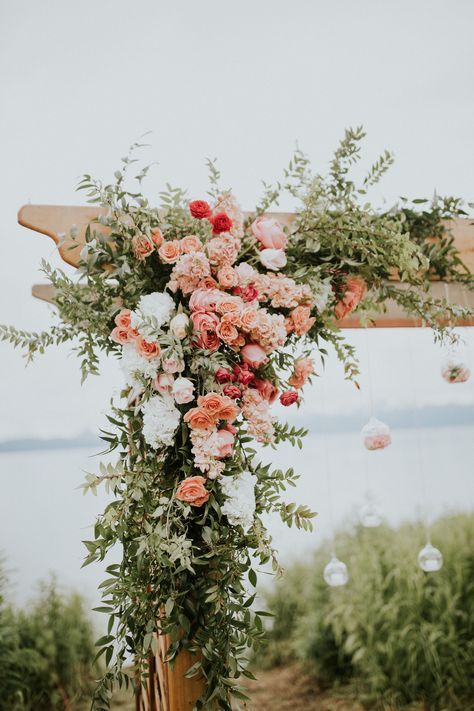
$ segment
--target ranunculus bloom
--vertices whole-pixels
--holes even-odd
[[[206,479],[201,476],[195,476],[184,479],[178,487],[176,493],[176,498],[195,507],[200,507],[209,500],[209,492],[204,486]]]
[[[234,436],[231,432],[226,429],[220,429],[216,434],[218,438],[219,442],[218,449],[219,447],[219,453],[217,457],[219,459],[225,458],[233,455]]]
[[[222,367],[218,368],[215,374],[215,378],[218,383],[222,384],[230,382],[233,378],[232,377],[232,373],[228,370],[225,368]]]
[[[187,334],[187,331],[190,321],[189,317],[183,312],[182,312],[175,315],[170,321],[169,326],[170,331],[174,337],[181,340],[185,338]]]
[[[239,399],[242,395],[241,391],[239,387],[234,385],[226,385],[223,391],[225,395],[233,399]]]
[[[268,361],[268,357],[262,347],[257,344],[252,343],[244,346],[240,353],[242,360],[253,368],[258,368],[263,365]]]
[[[367,284],[361,277],[351,277],[346,280],[344,297],[336,304],[335,311],[335,315],[338,320],[345,318],[348,315],[356,308],[367,293]]]
[[[138,353],[148,359],[156,358],[160,356],[161,350],[159,344],[155,341],[148,341],[140,336],[135,340],[135,346]]]
[[[131,309],[125,309],[115,316],[115,321],[116,325],[122,328],[128,329],[131,325]]]
[[[204,219],[210,217],[212,213],[210,206],[206,201],[202,200],[194,200],[189,203],[189,209],[192,216],[197,219]]]
[[[179,377],[174,381],[172,389],[172,393],[177,404],[185,404],[191,402],[194,398],[194,384],[188,378]]]
[[[207,411],[202,407],[198,406],[191,409],[184,414],[183,420],[189,425],[191,429],[208,429],[215,424],[215,418]]]
[[[158,254],[162,262],[170,264],[176,263],[181,255],[181,246],[179,240],[171,240],[163,243],[159,249]]]
[[[118,326],[116,326],[112,331],[110,335],[111,339],[117,343],[122,345],[130,342],[134,339],[130,328]]]
[[[149,238],[144,235],[135,235],[132,239],[132,245],[133,251],[137,259],[142,260],[151,255],[154,250],[154,245],[150,238]]]
[[[281,404],[285,406],[289,406],[298,401],[299,397],[297,391],[293,390],[289,390],[284,392],[280,395],[280,400]]]
[[[286,255],[283,249],[264,248],[260,253],[260,262],[265,268],[273,271],[277,271],[285,266],[287,261]]]
[[[276,219],[263,216],[257,217],[252,224],[251,229],[254,235],[264,248],[267,248],[279,250],[286,248],[288,240],[287,236],[284,232],[280,223]]]
[[[215,351],[219,348],[219,339],[216,332],[216,329],[219,324],[219,320],[216,314],[203,312],[192,312],[191,318],[197,337],[194,341],[195,345],[206,350]]]
[[[151,240],[153,243],[156,249],[160,249],[158,248],[163,244],[164,240],[163,234],[160,228],[156,227],[151,230]]]
[[[198,251],[202,251],[203,247],[201,240],[197,236],[193,235],[189,235],[184,237],[180,240],[180,244],[182,253],[185,254],[193,253]]]
[[[270,380],[266,379],[255,379],[253,382],[253,387],[255,387],[265,400],[270,403],[270,404],[274,402],[278,394],[278,389]]]
[[[174,379],[173,375],[169,373],[160,373],[155,377],[153,381],[153,385],[154,389],[163,394],[170,393],[173,385]]]
[[[231,229],[232,225],[232,221],[229,217],[225,212],[220,212],[208,218],[212,226],[212,231],[215,235],[227,232]]]

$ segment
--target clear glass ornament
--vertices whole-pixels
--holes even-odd
[[[361,434],[364,445],[369,451],[386,448],[391,444],[391,439],[390,428],[384,423],[373,416],[372,415],[368,421],[361,430]]]
[[[324,569],[323,576],[326,583],[332,587],[339,587],[347,584],[349,577],[347,569],[347,566],[334,555],[332,555],[331,559]]]
[[[467,381],[470,377],[470,370],[466,363],[455,356],[451,355],[443,361],[441,368],[441,373],[444,380],[450,384],[463,383]]]
[[[369,500],[361,510],[361,522],[364,527],[369,528],[375,528],[381,525],[382,520],[382,516],[379,508],[373,502]]]
[[[441,570],[443,563],[443,556],[441,552],[430,543],[427,543],[420,551],[418,555],[418,566],[425,572],[435,572]]]

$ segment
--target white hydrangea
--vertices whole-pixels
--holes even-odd
[[[180,412],[174,405],[173,398],[156,395],[144,403],[142,407],[143,417],[143,434],[146,441],[152,448],[157,449],[163,446],[169,446],[173,444],[175,432],[179,425],[181,416]]]
[[[321,281],[317,286],[312,292],[313,300],[314,298],[314,304],[318,312],[320,313],[325,310],[331,297],[333,296],[333,293],[330,281]]]
[[[122,345],[122,355],[120,363],[121,370],[124,374],[127,385],[136,386],[140,384],[137,378],[137,373],[149,378],[154,378],[157,373],[159,362],[159,358],[148,359],[137,352],[134,343],[129,343]]]
[[[227,498],[222,508],[222,513],[226,515],[231,525],[241,525],[244,529],[248,529],[252,525],[256,506],[255,501],[255,477],[248,471],[244,471],[237,475],[230,477],[222,477],[219,481],[223,492]]]
[[[154,292],[141,297],[135,310],[131,314],[131,324],[132,328],[136,328],[139,332],[144,337],[153,335],[153,330],[161,328],[170,321],[174,311],[175,305],[171,295],[165,292]],[[143,320],[151,320],[153,324],[153,329],[143,327]]]

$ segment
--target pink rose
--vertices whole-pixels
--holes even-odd
[[[116,325],[122,328],[127,329],[131,327],[131,309],[123,309],[120,313],[115,316],[115,321]]]
[[[255,374],[251,371],[249,366],[246,362],[242,365],[234,365],[233,370],[234,379],[239,381],[242,384],[246,386],[250,384],[255,378]]]
[[[252,343],[246,345],[242,348],[241,353],[242,360],[253,368],[258,368],[266,363],[268,359],[266,354],[262,347],[257,344]]]
[[[228,369],[221,367],[219,368],[218,368],[215,374],[215,378],[218,383],[223,384],[230,382],[233,378],[231,373]]]
[[[253,385],[258,391],[263,398],[269,403],[273,403],[276,398],[278,394],[278,390],[274,384],[270,380],[266,379],[254,379]]]
[[[174,379],[172,374],[168,373],[161,373],[155,377],[153,381],[153,385],[154,389],[163,394],[170,393],[173,385]]]
[[[142,261],[148,257],[154,250],[154,245],[150,238],[149,238],[144,235],[137,234],[132,239],[132,245],[133,251],[137,259]]]
[[[218,281],[221,287],[225,289],[229,289],[237,284],[237,275],[235,271],[231,265],[225,265],[220,268],[217,274]]]
[[[183,371],[185,367],[184,361],[176,356],[171,356],[163,359],[161,364],[163,369],[166,373],[178,373]]]
[[[285,266],[287,262],[286,254],[282,249],[264,248],[260,253],[260,262],[265,268],[273,271],[277,271]]]
[[[222,298],[223,295],[221,291],[213,288],[209,289],[205,289],[197,288],[192,294],[190,298],[189,305],[191,311],[200,312],[214,311],[217,305]]]
[[[151,229],[151,239],[156,249],[159,249],[163,243],[164,242],[164,238],[162,232],[160,228],[156,227],[156,228]]]
[[[219,446],[218,444],[219,453],[216,457],[219,459],[225,458],[233,455],[233,447],[235,438],[233,434],[226,429],[218,430],[216,434],[219,440]]]
[[[286,248],[288,240],[287,236],[284,232],[280,223],[276,219],[263,216],[257,217],[250,227],[254,235],[264,248],[268,248],[277,250],[281,250]]]
[[[174,381],[172,389],[172,393],[177,404],[183,404],[191,402],[194,398],[194,387],[193,382],[186,378],[180,377]]]
[[[194,342],[195,345],[206,350],[215,351],[219,348],[219,339],[216,332],[216,329],[219,324],[219,319],[216,314],[196,311],[191,314],[191,318],[194,330],[198,335]]]
[[[232,399],[238,399],[241,397],[242,393],[239,387],[235,385],[226,385],[223,390],[224,394],[228,397]]]
[[[201,476],[195,476],[184,479],[178,487],[176,493],[176,498],[179,500],[189,504],[192,506],[199,507],[206,503],[209,498],[209,493],[204,486],[206,479]]]

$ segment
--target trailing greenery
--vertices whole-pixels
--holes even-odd
[[[94,687],[94,678],[100,669],[93,662],[95,651],[92,625],[85,611],[82,599],[75,593],[67,595],[60,592],[54,579],[42,584],[39,592],[25,610],[17,610],[6,602],[4,596],[7,585],[6,576],[0,570],[0,711],[70,711],[90,698]]]
[[[407,524],[396,530],[385,527],[374,529],[357,528],[354,532],[340,533],[336,538],[337,555],[348,564],[350,579],[346,588],[329,588],[323,580],[323,569],[329,558],[330,546],[319,548],[311,563],[297,563],[265,595],[269,610],[275,615],[273,626],[256,661],[269,666],[292,662],[296,658],[312,669],[322,684],[333,685],[350,682],[357,690],[358,697],[370,707],[385,709],[387,703],[401,709],[415,702],[424,702],[430,711],[465,711],[474,704],[474,561],[472,545],[474,538],[474,514],[460,514],[439,520],[432,529],[433,542],[443,550],[444,565],[440,572],[425,574],[416,565],[417,553],[424,543],[423,526]]]

